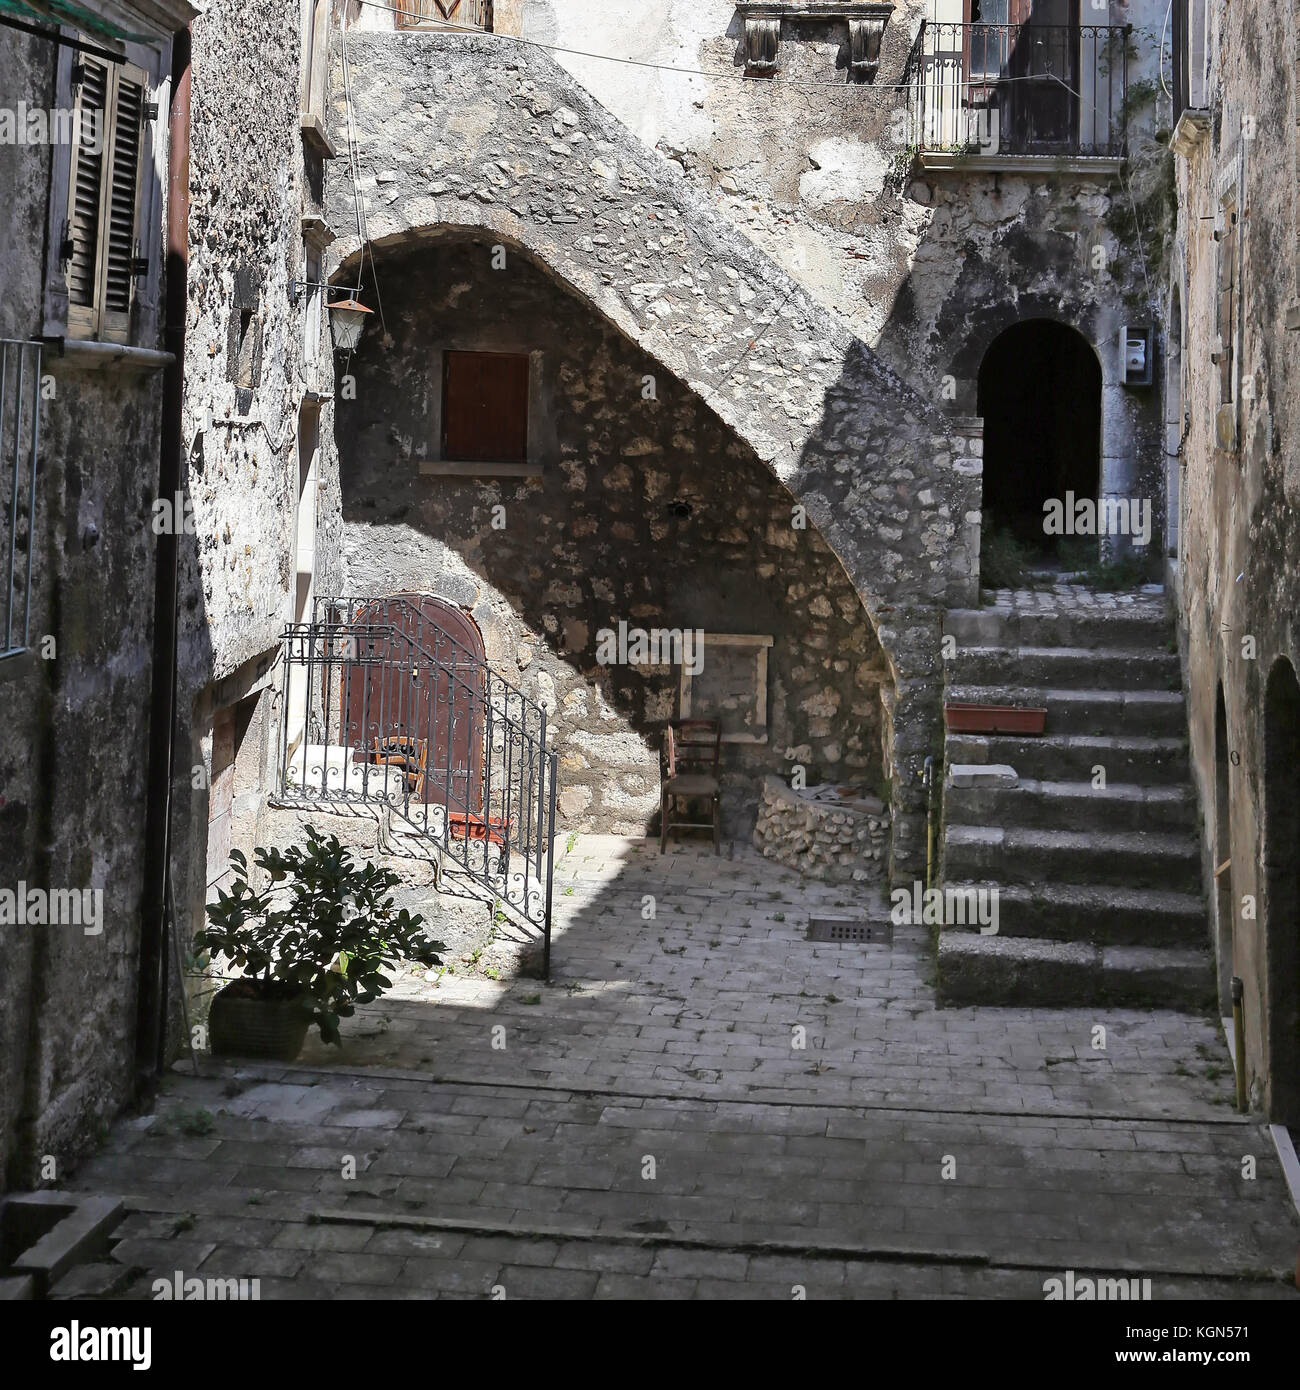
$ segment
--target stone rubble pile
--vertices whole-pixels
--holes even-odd
[[[794,791],[776,776],[766,776],[752,842],[761,854],[810,877],[833,882],[863,882],[881,880],[886,875],[890,816],[880,800],[848,788],[834,795],[824,787],[812,788],[803,793]]]

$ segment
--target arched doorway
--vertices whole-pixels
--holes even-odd
[[[1099,494],[1102,374],[1094,349],[1078,331],[1054,320],[1037,319],[1016,324],[999,335],[985,353],[978,375],[977,410],[984,420],[983,534],[988,539],[1007,532],[1026,549],[1050,562],[1064,551],[1072,564],[1082,559],[1081,550],[1096,545],[1096,537],[1048,535],[1044,528],[1046,502],[1060,501],[1067,519],[1074,517],[1070,498],[1096,500]]]
[[[355,759],[399,763],[407,768],[414,799],[425,805],[444,805],[455,813],[476,816],[482,811],[484,734],[490,728],[483,638],[473,619],[457,606],[427,594],[403,593],[369,603],[355,615],[360,644],[357,661],[343,665],[341,706],[346,712],[348,739]]]
[[[1273,1122],[1300,1125],[1300,684],[1290,663],[1284,657],[1275,663],[1268,681],[1265,704],[1264,785],[1264,949],[1267,973],[1269,1110]]]
[[[1217,697],[1214,749],[1214,883],[1216,956],[1218,968],[1218,990],[1221,1012],[1225,1017],[1231,1013],[1231,981],[1235,968],[1234,932],[1235,918],[1232,890],[1229,761],[1225,697],[1220,684]]]

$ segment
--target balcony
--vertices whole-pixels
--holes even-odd
[[[1033,20],[1022,24],[924,23],[917,40],[914,140],[923,168],[1010,168],[1040,164],[1082,172],[1105,173],[1116,170],[1125,155],[1129,26],[1044,25]]]

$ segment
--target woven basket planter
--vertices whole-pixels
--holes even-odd
[[[212,1051],[215,1056],[236,1056],[288,1062],[296,1059],[302,1049],[310,1022],[310,1016],[301,998],[270,999],[245,996],[247,986],[241,981],[226,986],[214,996],[209,1017],[209,1031]]]

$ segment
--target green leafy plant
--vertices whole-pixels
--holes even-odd
[[[353,1016],[357,1004],[370,1003],[393,986],[388,973],[402,960],[438,967],[443,943],[429,939],[421,929],[422,916],[395,909],[391,891],[400,881],[396,874],[370,863],[357,864],[335,836],[324,838],[309,827],[306,846],[295,845],[286,850],[258,848],[254,862],[270,878],[267,888],[259,893],[250,885],[247,859],[239,850],[231,853],[232,886],[207,907],[208,924],[195,935],[194,951],[212,951],[244,974],[233,988],[247,997],[278,999],[300,998],[325,1043],[339,1044],[339,1019]]]
[[[981,540],[980,555],[980,583],[984,589],[1015,589],[1023,586],[1026,581],[1026,572],[1031,558],[1028,549],[1008,530],[994,525],[987,530]]]

